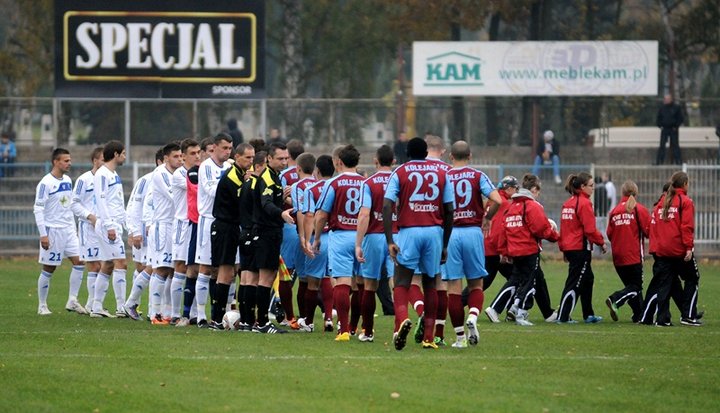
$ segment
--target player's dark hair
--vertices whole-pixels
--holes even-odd
[[[669,219],[668,215],[668,211],[676,194],[676,190],[684,187],[685,184],[689,183],[689,178],[686,172],[679,171],[674,173],[671,177],[669,182],[670,186],[665,193],[665,197],[662,208],[662,219],[666,221]]]
[[[266,151],[262,150],[258,151],[257,151],[253,159],[253,166],[257,165],[261,165],[265,163],[266,161],[267,156],[268,156]]]
[[[538,176],[537,176],[533,174],[525,174],[523,177],[522,183],[522,187],[525,189],[530,190],[534,188],[541,190],[541,182]]]
[[[233,141],[231,136],[228,134],[224,132],[219,132],[213,139],[213,143],[217,145],[221,142],[225,141],[232,144]]]
[[[169,156],[172,152],[177,151],[181,151],[181,147],[178,143],[174,142],[171,142],[162,147],[162,152],[163,156]]]
[[[271,144],[270,145],[268,149],[268,156],[270,156],[274,157],[277,150],[286,150],[287,146],[283,143],[279,142],[276,142]]]
[[[186,154],[188,150],[188,149],[195,146],[199,146],[198,142],[195,139],[191,138],[187,138],[182,140],[180,144],[182,154]]]
[[[111,140],[104,145],[103,152],[103,158],[105,162],[111,161],[115,158],[116,154],[121,154],[125,148],[123,143],[119,141],[115,140]]]
[[[163,148],[161,148],[155,152],[155,160],[156,164],[159,162],[163,162],[164,152],[163,153]]]
[[[377,149],[376,154],[376,158],[380,166],[385,167],[391,167],[394,159],[394,153],[392,149],[389,145],[382,145]]]
[[[565,190],[572,195],[576,194],[581,188],[585,184],[593,179],[593,176],[586,172],[581,172],[577,174],[570,174],[566,181]]]
[[[286,145],[290,156],[292,160],[297,160],[298,157],[305,152],[303,142],[297,139],[292,139]]]
[[[54,149],[52,153],[51,158],[53,162],[57,160],[63,155],[69,155],[70,153],[67,149],[59,147],[55,149]]]
[[[315,166],[316,159],[312,154],[308,153],[300,154],[296,160],[297,165],[304,174],[312,174]]]
[[[408,141],[406,153],[409,159],[414,160],[421,160],[427,158],[427,144],[423,138],[415,137]]]
[[[320,155],[317,159],[315,164],[317,169],[322,177],[332,177],[335,171],[332,157],[328,155]]]
[[[214,139],[209,137],[205,137],[207,138],[203,138],[200,142],[200,149],[203,151],[207,152],[207,147],[211,145],[214,145]]]
[[[352,144],[348,144],[339,152],[338,157],[343,163],[345,167],[352,168],[356,167],[359,163],[360,155],[359,151]]]
[[[99,158],[103,158],[103,152],[104,148],[102,147],[95,147],[91,153],[91,157],[90,158],[91,162],[94,162],[94,160]]]
[[[264,140],[265,139],[259,138],[251,140],[248,143],[254,147],[256,152],[264,151],[267,152],[266,148],[266,144]]]

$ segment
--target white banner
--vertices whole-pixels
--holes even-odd
[[[419,96],[563,96],[657,95],[658,73],[658,41],[572,41],[538,42],[413,42],[413,94]]]

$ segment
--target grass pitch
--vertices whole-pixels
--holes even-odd
[[[461,350],[446,347],[436,351],[423,350],[413,343],[398,353],[391,344],[392,317],[377,316],[375,343],[335,343],[332,334],[288,334],[279,336],[155,326],[125,319],[93,319],[64,311],[70,266],[60,267],[52,280],[49,301],[52,316],[36,316],[36,282],[39,268],[34,260],[0,260],[0,296],[2,319],[0,330],[0,402],[1,412],[77,411],[100,412],[216,411],[283,412],[369,411],[418,412],[448,411],[499,412],[717,411],[720,405],[718,386],[720,377],[719,322],[720,266],[716,263],[701,263],[700,308],[706,312],[704,327],[680,327],[677,309],[671,303],[675,328],[636,326],[629,321],[629,308],[621,308],[621,322],[611,322],[603,300],[621,285],[609,260],[595,260],[595,310],[606,319],[598,325],[559,325],[543,323],[536,308],[530,312],[536,326],[523,328],[507,323],[492,326],[482,314],[480,319],[481,345]],[[553,301],[558,299],[567,270],[561,261],[543,263]],[[499,278],[486,294],[486,306],[501,286]],[[446,341],[451,344],[454,335],[448,319]],[[652,271],[647,263],[645,280],[648,284]],[[114,309],[110,290],[106,306]],[[86,291],[83,284],[80,301],[84,303]]]

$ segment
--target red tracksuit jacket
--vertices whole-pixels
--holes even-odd
[[[485,235],[484,240],[485,256],[494,256],[499,255],[498,248],[498,241],[499,235],[502,229],[505,211],[507,210],[511,203],[509,196],[504,190],[498,190],[498,192],[503,199],[503,203],[498,208],[490,223],[490,227]],[[486,210],[486,215],[493,202],[489,201]]]
[[[644,238],[647,238],[649,233],[650,217],[646,208],[638,202],[634,209],[629,212],[626,211],[626,203],[629,197],[623,197],[620,202],[610,213],[606,232],[612,246],[612,251],[613,261],[615,266],[624,266],[638,264],[642,263],[644,252]]]
[[[563,205],[561,211],[560,232],[559,247],[561,251],[568,251],[591,250],[591,245],[596,244],[600,246],[604,245],[604,239],[601,233],[597,230],[594,216],[593,207],[588,195],[582,192],[579,192],[568,199]]]
[[[650,221],[650,251],[661,257],[684,257],[687,251],[693,250],[694,246],[694,204],[683,189],[676,189],[676,194],[673,198],[668,213],[668,221],[662,219],[662,212],[665,195],[662,196],[658,202],[653,208]]]
[[[512,257],[520,257],[539,253],[541,249],[541,240],[546,239],[553,242],[557,241],[560,235],[552,229],[541,204],[536,201],[526,190],[522,191],[512,196],[512,202],[504,214],[502,230],[499,236],[498,248],[501,254]]]

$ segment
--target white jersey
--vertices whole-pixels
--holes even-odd
[[[142,229],[143,204],[146,196],[149,191],[151,172],[138,179],[133,188],[128,201],[127,210],[127,222],[128,232],[130,236],[144,235]]]
[[[111,224],[125,225],[126,217],[122,181],[119,175],[116,171],[112,171],[104,165],[99,168],[94,177],[94,189],[96,202],[97,218],[103,221],[104,229],[110,229]]]
[[[65,174],[60,180],[49,173],[41,179],[36,189],[36,196],[33,211],[40,236],[48,236],[48,228],[64,228],[69,227],[74,228],[75,223],[71,207],[72,201],[72,180]]]
[[[207,217],[213,217],[212,212],[213,209],[217,185],[224,171],[230,167],[230,164],[226,162],[221,165],[217,165],[212,158],[207,158],[200,166],[198,172],[198,181],[197,202],[198,212],[200,216]]]
[[[153,223],[171,223],[175,214],[174,203],[172,188],[172,184],[173,174],[170,172],[165,164],[162,164],[154,170],[152,177],[153,203],[153,212],[152,219]]]
[[[94,215],[96,212],[94,193],[94,175],[91,170],[82,174],[75,182],[75,187],[73,191],[71,208],[76,217],[81,221],[88,222],[87,217],[92,214]]]
[[[176,169],[172,176],[172,189],[175,212],[174,218],[177,220],[188,221],[187,194],[187,168],[183,165]]]
[[[153,222],[154,207],[153,196],[154,189],[153,184],[151,179],[148,184],[148,189],[145,197],[143,201],[141,219],[142,222],[145,227],[149,227]]]

